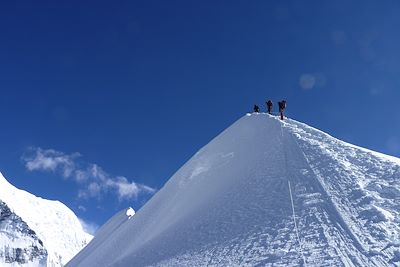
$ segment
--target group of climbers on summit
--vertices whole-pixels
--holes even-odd
[[[286,100],[283,100],[278,102],[279,110],[279,112],[281,120],[285,119],[284,118],[284,113],[286,106]],[[272,113],[273,103],[271,100],[267,100],[269,101],[266,101],[267,110],[268,114],[270,114]],[[260,111],[260,110],[259,106],[255,104],[254,107],[254,112],[259,113]]]

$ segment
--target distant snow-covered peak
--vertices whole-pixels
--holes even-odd
[[[0,201],[6,204],[10,211],[23,221],[29,227],[29,231],[33,231],[39,240],[43,243],[43,247],[47,250],[47,266],[62,266],[68,262],[71,258],[89,242],[92,236],[84,232],[83,228],[75,214],[69,208],[59,201],[47,200],[33,195],[23,190],[18,189],[9,183],[1,173],[0,176]],[[0,255],[4,255],[1,252],[8,248],[2,247],[0,242]],[[15,240],[15,248],[18,252],[18,240]]]
[[[10,187],[12,186],[3,175],[1,171],[0,174],[0,185],[3,187]]]

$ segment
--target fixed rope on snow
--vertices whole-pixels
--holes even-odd
[[[297,225],[295,212],[293,198],[291,188],[290,180],[288,180],[288,184],[290,196],[292,209],[293,218],[295,229],[296,234],[297,238],[300,248],[300,252],[303,258],[304,265],[306,266],[306,262],[305,257],[303,252],[302,243],[299,235],[299,231]]]
[[[290,196],[292,211],[293,221],[294,223],[297,240],[299,244],[299,247],[300,253],[303,259],[304,266],[307,266],[305,257],[303,251],[302,243],[300,238],[299,231],[297,225],[295,212],[293,196],[291,188],[291,185],[288,173],[288,167],[286,151],[284,146],[283,129],[281,124],[281,133],[283,150],[284,154],[285,166],[285,170],[288,181],[289,192]]]

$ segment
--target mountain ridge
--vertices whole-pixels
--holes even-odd
[[[400,159],[345,143],[321,131],[290,119],[282,121],[272,115],[255,113],[244,116],[202,148],[172,176],[164,186],[131,220],[127,220],[115,230],[103,235],[101,245],[94,248],[90,244],[69,262],[67,266],[126,266],[130,264],[137,266],[233,266],[277,265],[294,266],[305,265],[332,266],[390,266],[400,263],[400,223],[399,211],[400,203],[400,187],[397,181],[400,177]]]

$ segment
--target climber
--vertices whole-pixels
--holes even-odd
[[[260,110],[258,105],[254,105],[254,111],[255,113],[259,113]]]
[[[278,103],[279,107],[279,111],[281,120],[285,119],[284,118],[284,111],[286,107],[286,102],[287,101],[283,100],[279,102]]]
[[[269,99],[266,103],[268,114],[271,114],[273,105],[273,102],[270,100]]]

